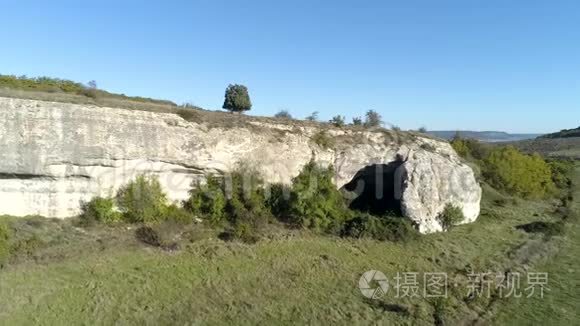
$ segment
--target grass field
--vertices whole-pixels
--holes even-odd
[[[0,272],[0,325],[150,324],[154,325],[199,324],[356,324],[446,325],[501,324],[536,325],[573,324],[579,320],[580,292],[577,283],[580,278],[580,229],[577,221],[569,223],[565,235],[549,237],[541,233],[527,233],[515,227],[537,221],[553,222],[561,218],[556,212],[559,201],[527,201],[509,198],[501,201],[502,195],[486,188],[483,213],[476,223],[457,227],[448,233],[427,235],[405,243],[380,242],[371,240],[350,240],[317,235],[301,231],[274,228],[271,236],[253,245],[221,241],[211,232],[200,226],[183,239],[181,250],[167,251],[143,245],[134,239],[134,230],[127,227],[79,229],[64,221],[29,218],[16,220],[19,239],[43,244],[23,249],[19,256]],[[467,272],[523,270],[550,272],[550,292],[543,298],[497,300],[484,298],[467,299]],[[366,299],[358,289],[359,277],[367,270],[380,270],[391,280],[399,272],[447,272],[450,283],[449,298],[445,300],[425,298],[397,298],[393,288],[379,300]],[[580,167],[576,177],[580,182]],[[576,187],[576,201],[580,196]]]

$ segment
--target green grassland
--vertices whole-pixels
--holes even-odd
[[[34,218],[3,218],[11,221],[21,244],[15,257],[0,273],[0,325],[130,324],[163,325],[188,324],[381,324],[424,325],[522,324],[572,324],[579,319],[580,294],[577,285],[580,275],[580,228],[577,220],[567,222],[564,233],[555,235],[522,231],[516,227],[534,222],[555,222],[563,219],[560,200],[530,201],[503,196],[486,186],[482,215],[475,223],[456,227],[447,233],[431,234],[401,243],[345,239],[320,235],[300,230],[291,230],[272,225],[268,236],[254,244],[221,241],[214,232],[198,223],[179,233],[180,250],[164,250],[139,243],[134,236],[135,226],[77,228],[69,221]],[[390,280],[399,272],[447,272],[450,284],[449,298],[445,300],[424,298],[396,298],[394,288],[379,300],[365,299],[357,287],[361,274],[369,270],[383,271]],[[550,272],[550,290],[544,298],[499,299],[495,297],[470,299],[467,295],[467,275],[469,271],[484,272],[526,271]],[[576,171],[576,186],[580,180],[580,166]],[[580,189],[576,188],[574,198],[578,201]]]

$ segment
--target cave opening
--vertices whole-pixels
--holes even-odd
[[[385,215],[402,216],[400,198],[400,189],[401,183],[397,173],[398,168],[404,163],[401,159],[385,164],[375,164],[369,165],[358,171],[351,181],[342,188],[349,193],[351,200],[349,206],[351,209],[369,213],[375,215]]]

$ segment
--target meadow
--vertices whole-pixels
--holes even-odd
[[[265,323],[441,325],[493,324],[573,324],[580,317],[577,308],[580,304],[576,282],[580,277],[580,263],[576,258],[580,253],[580,225],[573,215],[578,212],[580,169],[577,165],[575,176],[574,202],[567,202],[565,211],[560,200],[527,200],[506,196],[486,186],[481,214],[476,223],[454,227],[450,232],[422,236],[408,241],[394,242],[324,236],[304,230],[291,230],[272,223],[268,236],[253,244],[220,240],[215,231],[198,223],[179,233],[179,248],[170,250],[145,245],[135,239],[135,227],[130,225],[78,227],[70,220],[54,220],[35,217],[21,218],[2,217],[12,222],[22,243],[13,259],[0,271],[0,324],[10,325],[117,324],[250,324]],[[358,289],[359,277],[368,270],[382,271],[390,281],[400,272],[443,272],[448,274],[449,292],[448,298],[398,297],[393,286],[386,295],[378,299],[366,299]],[[529,271],[549,272],[550,280],[545,297],[520,298],[474,297],[468,296],[468,273],[486,272]],[[564,232],[552,234],[545,229],[521,228],[534,222],[553,223],[565,218],[567,223]],[[423,288],[423,279],[418,277],[419,287]]]

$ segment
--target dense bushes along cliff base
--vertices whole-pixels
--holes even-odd
[[[141,229],[136,233],[148,243],[161,245],[162,241],[152,235],[159,224],[170,223],[179,223],[184,224],[202,222],[213,228],[223,230],[221,237],[225,239],[237,239],[247,242],[255,242],[262,236],[267,225],[277,223],[292,228],[306,228],[315,232],[352,237],[368,237],[383,240],[402,240],[414,237],[415,231],[408,220],[388,212],[382,216],[375,216],[368,213],[349,209],[344,195],[333,185],[333,166],[323,167],[311,161],[304,167],[299,175],[294,178],[290,186],[279,184],[267,184],[253,168],[243,164],[239,165],[233,172],[227,175],[208,175],[204,181],[192,185],[188,199],[179,205],[169,203],[156,177],[142,175],[119,189],[116,196],[108,198],[96,197],[82,205],[81,225],[91,225],[97,223],[113,224],[126,223],[141,223],[148,229]]]
[[[323,167],[310,161],[292,181],[292,185],[267,184],[256,170],[245,164],[241,164],[229,175],[207,175],[204,182],[193,184],[187,200],[182,203],[169,203],[156,177],[142,175],[119,189],[115,197],[107,198],[97,197],[82,206],[81,223],[85,225],[96,223],[116,224],[121,223],[142,223],[147,229],[138,231],[139,238],[156,239],[151,233],[164,228],[158,226],[167,223],[189,224],[197,221],[222,231],[221,238],[226,239],[238,239],[248,243],[258,241],[269,224],[278,223],[293,228],[306,228],[315,232],[357,238],[365,237],[393,241],[410,239],[416,235],[410,221],[390,211],[378,216],[364,211],[349,209],[344,194],[333,185],[333,166]],[[484,182],[501,191],[526,198],[537,198],[559,195],[561,189],[569,187],[571,182],[568,176],[573,166],[570,162],[555,161],[547,162],[538,155],[526,155],[511,147],[499,147],[491,148],[475,141],[456,138],[452,142],[453,147],[464,157],[475,164]],[[460,208],[448,204],[439,218],[446,231],[464,219]],[[163,240],[143,240],[147,243],[161,245]]]

